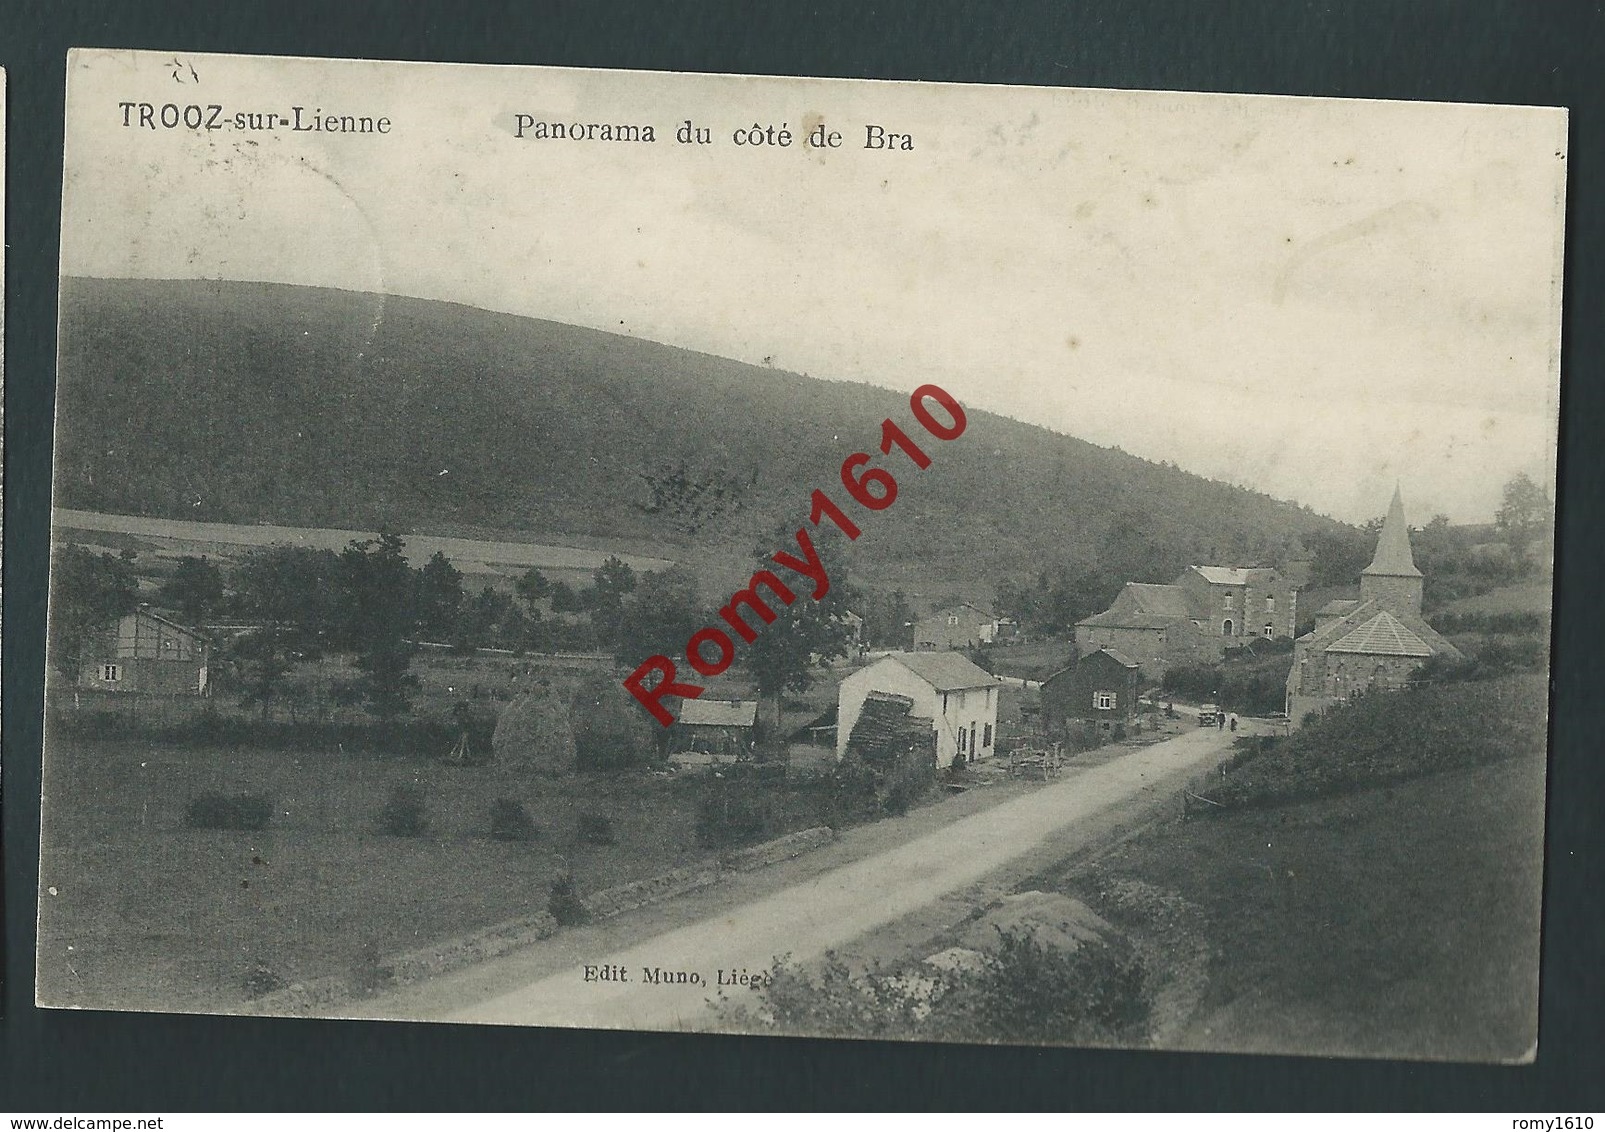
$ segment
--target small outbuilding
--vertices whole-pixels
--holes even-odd
[[[208,690],[209,643],[197,632],[143,607],[108,623],[83,643],[77,681],[79,687],[115,692],[204,695]]]
[[[684,700],[677,720],[670,733],[670,753],[692,753],[735,758],[750,754],[753,748],[758,704],[754,701],[697,698]]]

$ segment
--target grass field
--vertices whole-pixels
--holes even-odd
[[[1547,618],[1552,608],[1553,595],[1550,581],[1544,581],[1504,587],[1489,592],[1448,603],[1435,612],[1461,614],[1482,613],[1489,614],[1512,613],[1534,613]]]
[[[1226,1051],[1510,1061],[1530,1056],[1536,1039],[1538,950],[1543,839],[1544,759],[1538,752],[1326,799],[1156,827],[1102,860],[1104,875],[1135,879],[1179,895],[1203,911],[1209,961],[1205,997],[1177,1041],[1183,1047]],[[1083,870],[1061,878],[1060,887],[1097,903],[1098,874]]]
[[[146,743],[54,742],[46,764],[39,986],[43,1002],[59,1005],[206,1011],[244,1001],[246,975],[259,964],[285,981],[354,971],[371,958],[545,909],[552,876],[572,868],[582,894],[706,858],[694,834],[696,792],[672,781],[648,776],[537,778],[493,767],[457,768],[426,762],[267,750],[154,748]],[[263,794],[275,804],[271,828],[259,833],[190,829],[184,818],[191,797],[209,791]],[[429,800],[430,833],[420,839],[378,833],[377,812],[397,784],[422,786]],[[500,796],[523,800],[541,833],[532,844],[502,843],[488,838],[488,808]],[[576,835],[579,814],[590,809],[614,820],[617,845],[581,845]],[[796,829],[814,823],[800,801],[788,820]]]

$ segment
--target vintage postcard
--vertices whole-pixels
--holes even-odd
[[[69,58],[37,1000],[45,1006],[1488,1061],[1530,1060],[1536,1046],[1567,117],[1561,109],[80,50]]]

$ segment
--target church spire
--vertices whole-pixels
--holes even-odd
[[[1409,530],[1405,520],[1400,488],[1397,484],[1378,542],[1374,558],[1362,574],[1401,577],[1421,578],[1421,573],[1415,566],[1409,538]]]

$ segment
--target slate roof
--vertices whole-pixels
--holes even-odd
[[[1333,599],[1324,604],[1316,613],[1316,617],[1337,616],[1344,616],[1356,609],[1360,603],[1358,599]]]
[[[1215,566],[1194,566],[1191,568],[1212,584],[1231,585],[1247,585],[1257,571],[1251,568],[1234,568]]]
[[[1354,610],[1299,639],[1299,643],[1309,649],[1376,655],[1392,655],[1425,656],[1445,654],[1458,658],[1463,654],[1423,620],[1406,612],[1385,609],[1377,600],[1359,602]],[[1359,632],[1373,625],[1383,615],[1400,627],[1409,636],[1398,638],[1398,645],[1386,624],[1363,636]],[[1413,638],[1426,648],[1426,652],[1388,651],[1396,647],[1413,647],[1408,638]],[[1335,650],[1334,645],[1345,642],[1345,648]]]
[[[931,685],[938,691],[948,691],[995,686],[1000,682],[993,676],[961,654],[949,651],[942,652],[898,653],[889,658],[898,662]]]
[[[1113,648],[1105,647],[1098,651],[1106,654],[1124,667],[1129,668],[1138,668],[1139,664],[1121,652]]]
[[[1326,646],[1325,652],[1392,656],[1431,657],[1435,651],[1419,635],[1406,626],[1390,612],[1382,610],[1333,643]]]
[[[1127,583],[1108,610],[1081,620],[1076,624],[1094,627],[1159,629],[1194,616],[1189,591],[1183,586],[1140,583]]]
[[[756,721],[757,701],[738,701],[695,699],[683,700],[678,722],[685,725],[741,727],[753,727]]]
[[[1368,575],[1423,577],[1414,564],[1409,538],[1409,530],[1405,520],[1400,490],[1397,486],[1379,538],[1374,558],[1362,573]]]

